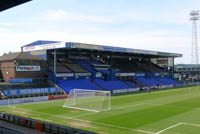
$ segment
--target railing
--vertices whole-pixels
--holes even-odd
[[[24,133],[19,132],[15,130],[10,129],[2,126],[0,126],[0,134],[22,134]]]
[[[30,128],[37,130],[41,132],[44,132],[52,134],[97,134],[92,132],[91,132],[83,130],[73,128],[64,126],[51,123],[49,123],[42,121],[32,119],[19,116],[10,114],[4,112],[0,112],[0,120],[5,121],[18,125]],[[19,133],[15,133],[13,134],[17,134]],[[19,134],[21,134],[20,132]]]
[[[39,88],[48,87],[52,87],[53,85],[53,84],[49,82],[49,79],[37,78],[38,79],[34,78],[30,80],[32,81],[31,82],[27,82],[11,83],[1,83],[0,89],[17,89],[32,88]]]
[[[2,83],[0,87],[0,100],[6,98],[21,98],[42,96],[55,95],[60,95],[64,93],[63,90],[48,79],[42,79],[44,78],[37,79],[33,78],[31,83]],[[2,95],[1,93],[2,91]]]

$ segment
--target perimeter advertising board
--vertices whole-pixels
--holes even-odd
[[[139,88],[132,88],[128,89],[121,89],[113,90],[112,93],[115,94],[128,93],[133,92],[137,92],[141,89]]]
[[[99,50],[103,50],[102,46],[98,45],[85,44],[81,43],[72,43],[71,46],[71,48],[75,48],[88,49]]]
[[[59,88],[52,87],[50,88],[39,88],[25,89],[4,89],[2,90],[4,95],[6,96],[19,95],[25,95],[36,94],[51,93],[57,92],[61,92],[61,89]]]
[[[1,106],[10,105],[14,105],[19,104],[30,103],[39,102],[48,101],[48,99],[49,101],[48,96],[40,96],[42,97],[37,97],[23,98],[10,99],[0,100],[0,108]]]
[[[74,73],[56,73],[56,77],[74,77]]]
[[[115,76],[126,77],[131,76],[135,76],[135,73],[116,73]]]

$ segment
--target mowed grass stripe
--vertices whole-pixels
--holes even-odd
[[[181,114],[190,110],[190,108],[184,108],[180,107],[174,108],[176,107],[172,107],[169,105],[165,105],[161,106],[155,106],[151,108],[139,110],[132,112],[125,113],[116,115],[115,116],[111,116],[106,118],[102,118],[98,120],[94,120],[97,122],[105,123],[107,124],[111,124],[128,127],[131,128],[135,128],[139,127],[156,122],[164,119],[169,118],[176,115]]]
[[[139,105],[136,107],[134,106],[138,104],[132,105],[130,105],[124,106],[124,109],[121,109],[118,105],[118,108],[121,110],[112,111],[111,109],[111,112],[99,113],[97,117],[94,119],[99,118],[110,118],[112,116],[116,116],[114,117],[120,116],[124,114],[138,110],[143,111],[143,110],[148,111],[148,107],[149,108],[151,112],[151,110],[156,109],[156,107],[162,107],[164,109],[176,109],[178,108],[190,110],[197,109],[200,107],[200,103],[199,98],[200,97],[192,98],[190,94],[189,97],[184,98],[185,94],[177,94],[176,96],[170,97],[170,101],[165,104],[162,104],[158,102],[162,102],[163,99],[166,99],[164,98],[160,98],[160,100],[156,99],[155,101],[149,101],[151,102],[150,104],[147,100],[138,102],[136,103],[141,104],[143,105]],[[93,118],[97,115],[89,114],[88,115],[87,117],[84,117],[84,119]],[[113,109],[117,108],[117,106],[116,105]],[[154,100],[154,99],[155,98],[151,99]],[[187,104],[189,105],[184,105]],[[168,95],[167,97],[169,97]],[[152,114],[151,116],[153,116]],[[187,97],[187,94],[186,95]],[[172,103],[169,103],[170,102]]]
[[[116,96],[112,96],[112,107],[125,104],[126,105],[132,103],[142,103],[146,102],[157,101],[156,103],[160,103],[161,102],[166,103],[172,101],[181,100],[185,98],[193,98],[195,96],[200,96],[200,88],[199,86],[197,87],[181,88],[175,89],[154,91],[149,94],[150,93],[144,93],[132,94]]]

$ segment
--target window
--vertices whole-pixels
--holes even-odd
[[[19,65],[28,65],[30,63],[28,61],[24,60],[20,61],[19,60]]]
[[[36,60],[35,65],[42,65],[42,61],[37,61]]]

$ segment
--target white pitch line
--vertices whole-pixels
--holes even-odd
[[[119,126],[115,125],[107,124],[95,122],[86,120],[78,119],[71,117],[66,117],[68,116],[64,117],[66,116],[54,115],[50,114],[41,112],[33,111],[25,109],[17,108],[13,108],[16,109],[22,110],[26,111],[33,112],[46,115],[51,116],[62,118],[69,119],[69,120],[73,120],[82,122],[94,124],[103,126],[116,128],[121,129],[125,129],[126,130],[139,132],[147,134],[156,134],[153,132],[147,131],[138,129],[134,129],[126,127]]]
[[[100,112],[92,112],[88,113],[75,116],[72,117],[75,118],[86,116],[89,115],[98,114]]]
[[[111,111],[119,110],[131,107],[137,107],[135,106],[145,105],[145,103],[137,103],[139,104],[125,106],[123,107],[115,108],[111,108],[110,112]],[[75,116],[72,117],[75,118],[86,116],[89,115],[97,114],[99,113],[93,113],[95,112],[90,113],[92,112],[84,114],[83,114]],[[105,113],[104,111],[103,113]]]
[[[166,105],[164,104],[154,103],[144,102],[144,104],[157,106]]]
[[[157,106],[167,105],[168,104],[163,104],[159,103],[161,104],[157,103],[150,103],[146,102],[148,103],[142,103],[144,104]],[[200,108],[191,108],[193,110],[200,110]],[[189,108],[191,107],[176,107],[179,108]],[[169,104],[169,106],[170,106],[170,105]]]
[[[95,122],[86,120],[79,119],[73,118],[70,119],[73,120],[84,122],[89,123],[90,123],[103,126],[116,128],[121,129],[123,129],[131,131],[135,131],[148,134],[156,134],[153,132],[147,131],[138,129],[134,129],[126,127],[119,126],[115,125],[108,124]],[[62,116],[61,116],[59,117],[66,118]]]
[[[139,104],[130,105],[122,107],[117,108],[113,108],[113,110],[111,107],[111,111],[123,109],[131,107],[135,107],[141,105],[145,105],[145,103],[137,103]]]
[[[65,116],[55,115],[50,114],[41,112],[33,111],[25,109],[18,108],[14,108],[12,109],[17,109],[27,111],[38,113],[51,116],[62,118],[78,121],[88,123],[90,123],[103,126],[116,128],[123,129],[131,131],[135,131],[147,134],[159,134],[163,133],[163,132],[178,126],[183,125],[188,125],[193,126],[200,127],[200,125],[196,124],[186,123],[178,123],[174,125],[164,129],[160,131],[155,133],[153,132],[137,129],[134,129],[120,126],[108,124],[100,123],[86,120],[78,119],[76,118],[78,117],[91,114],[96,114],[98,113],[93,113],[83,114],[78,116],[70,117]],[[114,109],[111,110],[118,110],[130,107],[134,107],[136,106],[148,104],[151,105],[163,105],[161,104],[145,103],[138,103],[138,104],[126,106]],[[199,108],[194,108],[199,110],[200,110]]]
[[[8,107],[12,106],[25,105],[36,104],[49,103],[55,103],[59,101],[63,101],[66,99],[60,99],[58,100],[49,100],[37,102],[32,102],[17,104],[12,104],[4,105],[0,105],[0,109],[2,107]]]
[[[154,134],[159,134],[163,132],[176,127],[182,125],[187,125],[191,126],[200,127],[200,125],[198,124],[187,123],[183,122],[185,123],[178,123],[174,125],[164,129]]]
[[[187,125],[191,126],[200,127],[200,125],[198,124],[186,123],[182,123],[183,125]]]
[[[195,108],[196,110],[200,110],[200,108]]]
[[[163,132],[173,128],[178,126],[182,125],[182,123],[178,123],[174,125],[164,129],[154,134],[159,134]]]

